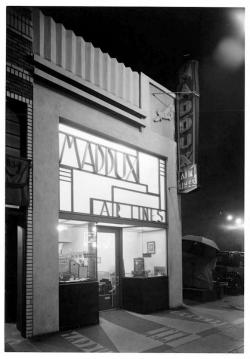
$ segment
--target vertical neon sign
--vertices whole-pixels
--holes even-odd
[[[179,84],[177,88],[177,122],[178,144],[178,189],[179,193],[188,193],[194,190],[198,187],[197,172],[198,148],[198,136],[199,114],[199,95],[198,72],[198,62],[193,60],[186,63],[181,69],[179,73]]]

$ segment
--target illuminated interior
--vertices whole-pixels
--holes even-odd
[[[161,275],[167,275],[166,239],[166,230],[162,229],[146,227],[132,227],[123,229],[123,251],[124,271],[126,277],[143,276],[149,277]],[[138,270],[136,266],[141,264],[142,268]]]
[[[96,227],[95,223],[74,221],[60,221],[58,227],[59,238],[58,242],[59,262],[59,280],[63,282],[68,282],[90,280],[96,280],[97,276],[96,259],[96,252],[97,248],[96,241],[97,240]]]
[[[117,265],[116,251],[115,248],[117,239],[115,237],[114,233],[106,232],[98,232],[98,226],[106,227],[121,228],[122,232],[122,251],[121,276],[132,277],[140,276],[149,277],[163,275],[167,275],[166,236],[166,230],[157,228],[145,227],[139,227],[124,225],[86,222],[80,221],[60,219],[58,227],[59,281],[69,282],[83,280],[97,280],[108,279],[114,287],[117,275],[116,271]]]

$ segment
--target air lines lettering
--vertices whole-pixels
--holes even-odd
[[[150,222],[165,222],[165,210],[157,209],[156,208],[144,207],[136,205],[122,203],[96,199],[92,199],[92,214],[100,216],[121,218],[125,218],[133,220],[145,221]]]

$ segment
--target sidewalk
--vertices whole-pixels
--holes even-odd
[[[29,339],[23,339],[12,324],[7,324],[5,332],[5,351],[12,352],[65,352],[120,353],[124,352],[139,353],[244,353],[244,296],[230,296],[215,302],[201,303],[187,302],[182,309],[158,312],[148,315],[143,315],[122,310],[116,310],[100,312],[100,324],[59,333],[51,334]]]

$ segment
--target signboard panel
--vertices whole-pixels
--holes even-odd
[[[181,69],[179,73],[179,84],[177,90],[177,123],[178,145],[178,189],[179,193],[188,193],[197,188],[197,170],[198,148],[198,133],[199,111],[199,96],[198,73],[198,61],[188,61]]]
[[[186,193],[188,193],[192,191],[197,188],[197,168],[196,164],[192,164],[194,165],[183,167],[179,172],[179,182],[178,184],[179,192]]]
[[[166,223],[167,219],[165,198],[166,200],[166,161],[155,156],[150,155],[134,149],[70,127],[60,124],[59,138],[60,194],[60,210],[73,213],[79,213],[96,216],[147,222],[157,222]]]

